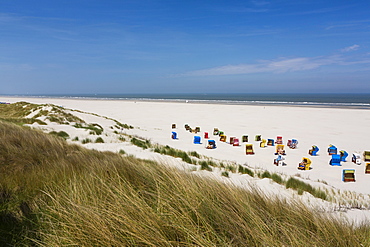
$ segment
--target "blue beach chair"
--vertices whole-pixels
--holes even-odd
[[[319,149],[316,145],[313,145],[311,149],[309,150],[309,154],[312,156],[317,156],[317,151],[318,153]]]
[[[348,157],[348,153],[346,151],[342,150],[340,152],[340,160],[344,162],[346,162],[346,158]]]
[[[328,149],[328,154],[330,155],[337,154],[337,149],[334,145],[330,145]]]
[[[331,159],[329,163],[330,165],[335,166],[341,166],[340,161],[341,163],[341,159],[340,155],[336,154],[333,154]]]
[[[196,144],[201,144],[201,137],[199,136],[194,136],[194,140],[193,143]]]

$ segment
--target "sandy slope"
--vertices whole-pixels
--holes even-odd
[[[203,104],[157,102],[100,100],[55,99],[41,98],[21,98],[1,97],[0,101],[13,102],[24,101],[41,104],[48,103],[112,118],[135,127],[131,130],[119,130],[127,134],[140,136],[149,139],[153,142],[187,151],[196,151],[201,154],[220,160],[225,160],[267,170],[289,176],[299,176],[315,186],[333,190],[335,194],[342,193],[344,199],[335,199],[342,204],[349,200],[356,199],[365,207],[370,204],[369,198],[370,174],[365,174],[365,161],[360,166],[351,162],[351,156],[353,152],[361,153],[365,150],[370,150],[369,139],[370,114],[369,110],[354,109],[340,109],[301,107]],[[75,112],[70,112],[90,123],[99,123],[106,130],[102,136],[106,143],[101,144],[89,143],[86,147],[101,150],[119,151],[121,149],[140,158],[146,158],[160,160],[170,164],[187,166],[178,160],[160,155],[117,140],[117,135],[113,133],[114,121],[97,116]],[[217,172],[211,175],[208,171],[207,175],[245,187],[256,186],[267,193],[287,197],[297,195],[268,179],[260,179],[252,178],[247,175],[231,174],[230,179],[219,176]],[[288,139],[296,138],[299,142],[297,149],[290,149],[286,147],[286,160],[287,166],[279,167],[273,165],[275,147],[259,148],[259,142],[254,141],[255,134],[261,134],[264,139],[274,139],[278,136],[282,136],[284,145]],[[218,136],[212,136],[214,126],[224,131],[228,138],[234,136],[241,139],[242,135],[249,135],[249,143],[254,145],[255,155],[245,155],[245,143],[238,147],[234,147],[226,143],[219,142]],[[342,162],[342,166],[330,166],[327,151],[329,144],[334,144],[340,150],[346,150],[349,154],[346,162]],[[68,132],[71,138],[78,136],[80,140],[84,138],[96,138],[84,130],[74,128],[70,126],[61,126],[50,122],[47,127],[41,126],[45,131],[56,130],[64,130]],[[185,130],[184,124],[188,124],[194,128],[199,125],[201,132],[197,134],[201,136],[203,144],[199,145],[193,144],[193,134]],[[342,169],[356,169],[356,182],[344,183],[341,179]],[[297,167],[303,156],[312,159],[312,171],[299,171]],[[206,141],[203,137],[205,131],[209,132],[209,137],[216,140],[218,148],[213,150],[205,149]],[[357,211],[351,210],[351,218],[366,219],[369,211]],[[307,154],[312,145],[316,145],[320,148],[319,156],[312,157]],[[313,199],[311,195],[305,193],[302,198],[307,202],[312,200],[316,206],[319,199]],[[339,205],[325,202],[321,202],[321,206],[325,208],[335,208]],[[171,140],[171,131],[177,131],[179,140]],[[176,129],[170,128],[173,123],[178,124]]]

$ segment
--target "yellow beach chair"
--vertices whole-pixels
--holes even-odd
[[[311,162],[311,160],[309,158],[303,157],[302,161],[303,162],[299,163],[298,169],[303,170],[309,170],[313,168],[310,168]]]
[[[260,147],[263,148],[267,147],[266,146],[266,142],[268,142],[264,139],[263,138],[260,144]]]
[[[370,151],[364,151],[363,156],[364,154],[364,161],[370,161]]]
[[[253,148],[253,144],[246,144],[246,155],[254,154]]]

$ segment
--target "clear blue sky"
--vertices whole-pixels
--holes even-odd
[[[36,0],[0,0],[0,94],[27,94],[138,93],[268,93],[277,92],[370,93],[370,1],[348,0],[325,1],[321,0],[273,0],[269,1],[203,0],[99,0]]]

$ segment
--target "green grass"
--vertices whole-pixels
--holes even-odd
[[[224,171],[220,174],[225,177],[229,177],[229,172],[228,171]]]
[[[88,125],[84,124],[77,123],[73,125],[76,128],[81,128],[85,129],[90,130],[89,134],[96,135],[101,135],[104,129],[98,124],[86,124]]]
[[[89,138],[86,138],[82,140],[81,143],[84,144],[90,143],[93,141]]]
[[[64,131],[58,131],[60,132],[52,131],[48,133],[54,135],[55,135],[60,137],[64,139],[68,139],[70,137],[68,133]]]
[[[95,141],[95,143],[104,143],[104,139],[103,141],[102,137],[98,137]]]
[[[238,168],[238,172],[242,174],[247,174],[251,176],[252,177],[254,177],[254,172],[250,169],[241,165],[239,165]]]
[[[144,149],[147,149],[152,147],[152,146],[149,140],[143,140],[133,137],[135,138],[132,138],[130,142],[134,145],[135,145]]]
[[[276,198],[264,196],[261,192],[247,191],[235,186],[204,177],[154,162],[121,155],[117,153],[89,150],[77,145],[69,145],[61,138],[1,122],[0,131],[0,246],[245,246],[370,246],[370,226],[366,225],[356,227],[310,210],[301,203],[287,203]]]
[[[212,167],[210,166],[209,165],[207,161],[200,161],[199,163],[201,167],[201,170],[212,171]]]
[[[317,189],[313,188],[310,184],[304,182],[298,179],[292,177],[288,179],[288,180],[286,183],[286,188],[291,188],[297,190],[299,194],[303,194],[304,191],[309,193],[318,198],[325,200],[327,199],[327,196],[325,192],[319,189]]]
[[[171,156],[176,158],[180,158],[185,162],[191,164],[197,164],[197,161],[189,156],[190,153],[190,156],[192,152],[187,153],[187,152],[181,150],[175,149],[167,145],[165,146],[156,145],[155,149],[154,147],[154,152],[156,152],[162,154]],[[196,153],[195,151],[193,154]]]
[[[275,182],[279,184],[284,184],[285,182],[283,178],[278,174],[277,173],[273,173],[272,175],[271,173],[271,179]]]

